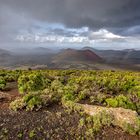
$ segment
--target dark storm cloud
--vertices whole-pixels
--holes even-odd
[[[123,35],[125,36],[139,34],[140,32],[140,27],[136,28],[140,23],[140,0],[0,0],[0,34],[3,39],[7,38],[12,40],[20,30],[25,29],[32,33],[31,28],[36,26],[38,28],[35,24],[37,22],[46,22],[50,24],[57,23],[64,25],[67,28],[76,28],[89,27],[91,30],[96,31],[102,28],[106,29],[110,31],[119,35]],[[72,36],[73,34],[72,32],[68,32],[60,29],[55,29],[57,30],[52,30],[58,34],[63,34],[67,36]]]
[[[66,26],[75,27],[87,26],[93,28],[114,27],[120,27],[131,26],[135,25],[140,24],[140,0],[1,0],[0,3],[0,7],[3,7],[1,11],[1,17],[2,19],[6,12],[7,12],[6,9],[11,9],[11,10],[20,14],[24,14],[29,16],[29,17],[37,20],[41,20],[51,22],[57,22],[65,24]],[[1,22],[4,22],[4,20],[1,19]],[[5,7],[6,7],[5,11],[4,8]],[[6,22],[7,18],[5,21]]]

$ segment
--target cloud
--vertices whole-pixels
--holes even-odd
[[[95,32],[91,32],[89,36],[90,39],[93,40],[91,39],[96,40],[114,40],[112,41],[117,40],[121,40],[125,39],[125,37],[118,35],[112,33],[105,29],[101,29]]]
[[[70,29],[72,28],[66,29],[64,28],[58,29],[54,31],[56,33],[53,33],[53,31],[52,29],[48,29],[47,31],[42,33],[38,32],[34,33],[25,32],[25,34],[19,34],[16,38],[17,41],[23,42],[27,42],[44,43],[56,43],[60,44],[69,43],[75,43],[80,44],[80,43],[94,44],[95,40],[97,42],[114,42],[112,41],[120,42],[127,41],[128,37],[117,35],[112,33],[105,29],[101,29],[97,31],[95,31],[89,30],[86,26],[85,28],[75,29]]]
[[[11,41],[33,42],[37,43],[38,42],[60,42],[58,43],[66,42],[73,43],[71,42],[84,43],[89,42],[100,41],[113,42],[111,41],[120,42],[129,42],[128,38],[133,41],[137,41],[140,35],[140,0],[58,0],[40,0],[0,0],[0,42],[13,42]]]
[[[140,1],[138,0],[85,0],[58,0],[46,0],[2,0],[1,2],[0,0],[1,6],[1,7],[5,6],[14,11],[20,13],[18,14],[23,14],[27,15],[36,20],[47,21],[51,23],[53,22],[60,23],[61,23],[69,27],[78,27],[87,26],[93,28],[98,28],[115,27],[119,27],[132,26],[135,24],[139,24],[140,22],[139,16],[140,10]]]
[[[127,28],[121,32],[122,35],[129,36],[139,36],[140,34],[140,25],[137,25],[129,28]]]
[[[49,29],[45,31],[47,32],[39,32],[31,33],[27,32],[27,31],[22,34],[22,33],[16,36],[15,40],[22,42],[26,42],[43,43],[55,43],[59,44],[70,43],[87,43],[89,42],[88,37],[85,33],[86,31],[88,35],[88,30],[85,26],[85,28],[77,29],[71,29],[73,28],[65,29],[66,28],[62,29]]]

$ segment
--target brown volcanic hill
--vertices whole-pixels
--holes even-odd
[[[98,62],[102,61],[102,58],[100,57],[92,51],[90,50],[79,50],[71,49],[67,49],[61,52],[56,56],[53,58],[53,63],[59,62],[72,61],[87,61],[94,62]]]

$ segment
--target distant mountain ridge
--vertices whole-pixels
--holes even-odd
[[[97,62],[102,61],[102,58],[97,55],[97,54],[90,50],[79,50],[71,49],[67,49],[65,50],[64,50],[56,55],[53,59],[53,62],[69,61],[84,61]]]
[[[140,50],[129,49],[121,50],[98,50],[88,46],[81,49],[70,49],[72,48],[66,49],[58,49],[58,50],[45,47],[32,48],[26,49],[21,49],[15,53],[13,49],[9,51],[4,49],[0,49],[0,66],[8,67],[12,67],[12,68],[20,66],[29,66],[34,67],[37,65],[39,68],[40,66],[51,68],[65,68],[72,68],[87,69],[85,68],[92,69],[110,69],[110,67],[131,69],[135,69],[140,70]]]
[[[11,55],[11,52],[7,50],[3,49],[0,49],[0,56],[6,56]]]
[[[129,63],[140,64],[140,50],[131,49],[117,50],[98,50],[91,47],[86,46],[88,47],[83,47],[82,50],[84,50],[88,49],[94,52],[98,55],[103,58],[108,62],[115,62],[113,63],[117,62],[124,63]]]

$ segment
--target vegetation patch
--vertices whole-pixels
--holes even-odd
[[[140,111],[140,72],[114,71],[95,71],[73,70],[34,70],[24,71],[18,70],[12,71],[0,70],[0,90],[2,91],[6,90],[6,86],[11,84],[13,82],[17,84],[18,89],[19,93],[19,97],[15,100],[10,103],[10,109],[16,111],[31,111],[29,112],[42,111],[45,107],[47,111],[47,109],[53,105],[62,106],[68,114],[74,113],[78,113],[81,117],[79,120],[78,129],[83,129],[84,132],[81,133],[84,140],[83,134],[85,133],[86,137],[93,138],[105,128],[103,127],[108,127],[117,126],[133,135],[139,135],[140,131],[140,121],[139,117]],[[32,128],[28,133],[28,138],[32,139],[36,138],[37,134],[36,133],[38,129]],[[23,137],[24,133],[20,133],[16,135],[19,137]],[[60,117],[61,115],[56,114]]]

